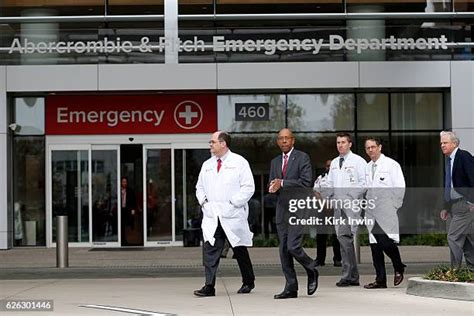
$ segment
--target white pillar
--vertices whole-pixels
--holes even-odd
[[[21,23],[21,34],[22,40],[26,39],[30,42],[36,43],[41,42],[55,42],[59,41],[59,27],[58,23]],[[39,54],[41,53],[23,54],[21,56],[21,64],[45,64],[44,59],[48,58],[48,59],[57,57],[58,53],[54,52],[55,53]],[[57,14],[56,10],[50,9],[40,9],[27,9],[22,11],[22,16],[28,17],[45,16],[54,16]],[[48,61],[48,65],[53,62]]]
[[[174,44],[178,38],[178,0],[166,0],[164,4],[164,34],[166,39]],[[178,47],[174,45],[166,46],[165,53],[165,63],[170,64],[178,64]]]
[[[7,249],[11,247],[12,233],[11,217],[9,214],[9,199],[8,181],[9,177],[8,158],[9,153],[8,142],[8,125],[7,108],[6,85],[6,66],[0,66],[0,249]]]
[[[474,134],[474,62],[470,61],[451,61],[451,98],[452,128],[457,134],[461,141],[460,147],[469,151],[474,155],[474,138],[472,137]]]
[[[382,19],[378,20],[347,20],[347,38],[351,38],[355,39],[360,38],[364,38],[368,39],[375,38],[385,38],[385,21]],[[385,50],[378,49],[380,50],[365,50],[358,54],[356,50],[351,51],[347,51],[348,61],[385,61]],[[377,5],[348,5],[348,12],[353,13],[370,13],[383,12],[384,10],[383,6]]]

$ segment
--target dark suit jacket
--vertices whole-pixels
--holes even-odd
[[[277,192],[278,198],[276,209],[276,223],[279,224],[283,222],[288,212],[287,198],[293,198],[293,193],[296,193],[296,188],[305,189],[311,188],[312,182],[312,169],[309,156],[305,153],[294,148],[289,158],[286,175],[283,179],[283,187]],[[278,178],[282,179],[282,167],[283,159],[282,154],[277,155],[271,162],[270,174],[269,178],[270,182],[274,179]]]
[[[127,187],[126,190],[126,205],[123,205],[122,203],[121,207],[129,212],[133,209],[136,211],[137,211],[137,203],[135,193],[133,190]],[[120,189],[120,199],[121,197],[122,192]]]
[[[457,150],[453,164],[452,173],[453,189],[471,203],[474,203],[474,157],[467,151],[460,149]]]

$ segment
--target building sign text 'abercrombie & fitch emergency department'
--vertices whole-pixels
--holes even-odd
[[[210,94],[196,95],[121,95],[87,96],[52,95],[46,97],[46,134],[51,135],[133,134],[191,133],[209,133],[217,130],[217,106],[216,95]]]
[[[103,53],[123,53],[140,52],[144,53],[163,52],[167,49],[180,52],[202,52],[209,50],[216,52],[255,52],[267,55],[273,55],[279,52],[292,51],[308,51],[315,55],[319,53],[323,48],[335,51],[344,49],[358,53],[368,50],[417,50],[448,49],[448,40],[445,35],[431,38],[398,38],[393,35],[387,38],[349,38],[345,39],[339,35],[329,35],[328,41],[321,38],[287,39],[227,39],[223,36],[212,36],[212,43],[207,43],[196,36],[189,40],[171,39],[164,37],[157,37],[155,43],[148,37],[142,37],[139,42],[123,41],[118,37],[112,40],[106,37],[102,40],[94,41],[33,41],[26,38],[22,39],[14,38],[7,53],[31,54],[36,53],[43,54],[52,53],[65,54],[73,53],[80,54]]]

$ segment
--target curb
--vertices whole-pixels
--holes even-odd
[[[409,279],[406,294],[425,297],[443,298],[455,300],[470,301],[474,301],[474,284],[461,282],[452,282],[428,280],[424,279],[420,277],[414,277]]]

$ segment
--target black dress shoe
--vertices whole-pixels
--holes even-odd
[[[357,281],[353,281],[343,280],[341,279],[340,281],[336,283],[336,286],[339,287],[343,287],[356,286],[360,286],[360,283]]]
[[[364,285],[364,288],[367,289],[383,289],[387,288],[387,287],[386,283],[383,283],[374,282]]]
[[[215,288],[209,285],[205,285],[205,286],[198,290],[195,290],[193,294],[199,297],[215,296]]]
[[[336,267],[341,267],[342,266],[342,262],[339,260],[334,260],[334,264],[332,264]]]
[[[397,286],[401,284],[404,278],[403,272],[395,272],[394,279],[394,286]]]
[[[321,266],[325,266],[325,263],[324,262],[320,262],[317,260],[314,261],[314,266],[316,267]]]
[[[255,288],[255,284],[253,283],[251,284],[243,284],[239,290],[236,292],[239,294],[247,294],[251,292],[251,290]]]
[[[307,294],[310,295],[314,294],[316,292],[318,285],[318,281],[319,273],[315,266],[312,270],[307,272],[308,274]]]
[[[282,299],[293,298],[297,298],[297,291],[286,291],[286,290],[281,293],[274,295],[274,299]]]

